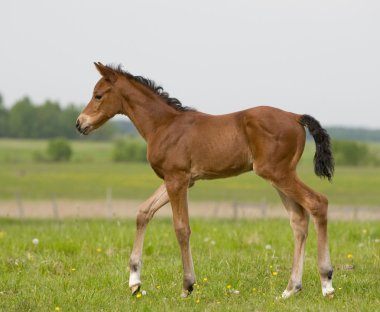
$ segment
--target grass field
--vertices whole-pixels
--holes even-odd
[[[42,152],[46,149],[47,141],[4,140],[0,141],[0,200],[7,200],[14,199],[17,193],[27,200],[40,200],[49,199],[53,196],[64,199],[104,199],[107,188],[112,188],[114,198],[121,199],[143,199],[150,195],[161,182],[147,164],[125,163],[115,163],[111,161],[113,144],[110,142],[72,141],[73,152],[73,160],[68,163],[38,163],[33,160],[33,153]],[[337,167],[333,183],[318,179],[314,174],[312,160],[314,153],[314,144],[307,144],[305,152],[299,167],[299,173],[306,183],[328,196],[332,205],[367,206],[380,207],[380,201],[378,193],[380,187],[380,167]],[[251,173],[247,173],[238,177],[209,181],[200,181],[190,190],[190,199],[197,201],[215,201],[266,202],[274,204],[280,203],[277,194],[268,183]],[[380,150],[380,146],[374,144],[371,149]]]
[[[0,245],[2,251],[0,257],[0,311],[215,311],[379,311],[380,303],[380,222],[331,222],[329,231],[332,261],[334,266],[334,286],[337,292],[333,299],[322,298],[316,266],[316,254],[315,231],[311,229],[307,246],[302,293],[285,301],[276,299],[286,286],[291,266],[292,236],[288,222],[284,220],[258,221],[212,221],[192,220],[192,233],[191,242],[198,283],[192,295],[186,299],[180,299],[182,273],[179,250],[170,220],[164,219],[154,219],[147,232],[144,250],[143,287],[147,294],[133,298],[128,291],[128,271],[127,266],[134,235],[134,222],[129,220],[116,221],[91,220],[67,220],[60,222],[45,220],[17,221],[3,218],[0,222]],[[34,238],[40,239],[38,246],[31,243]]]

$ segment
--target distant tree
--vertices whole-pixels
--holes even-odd
[[[325,128],[333,139],[340,140],[363,141],[368,141],[379,142],[380,140],[380,130],[378,129],[353,128],[333,127],[332,127]]]
[[[8,110],[4,107],[2,95],[0,93],[0,137],[23,138],[45,138],[64,137],[70,139],[77,139],[81,136],[77,131],[75,127],[76,120],[79,115],[81,110],[76,106],[72,104],[62,108],[59,103],[47,100],[41,105],[36,105],[27,97],[20,99]],[[130,134],[135,135],[136,132],[130,122],[110,121],[100,128],[93,132],[90,136],[85,139],[90,140],[105,140],[113,138],[117,135]]]
[[[96,140],[106,140],[114,137],[117,132],[117,127],[112,123],[114,122],[110,121],[103,125],[103,126],[92,133],[91,134],[91,139]]]
[[[60,120],[61,109],[58,103],[49,101],[46,101],[43,105],[35,107],[36,113],[36,119],[35,121],[38,125],[36,132],[36,136],[40,138],[52,138],[62,136],[61,130],[62,126]]]
[[[77,131],[75,127],[76,120],[80,113],[80,109],[73,105],[69,105],[61,110],[59,118],[60,130],[60,136],[73,139],[79,137],[79,133]]]
[[[36,122],[36,110],[30,99],[28,97],[24,97],[24,98],[15,103],[15,105],[10,109],[9,114],[8,122],[9,132],[10,136],[18,138],[30,138],[37,137],[36,128],[37,130],[38,125]]]
[[[70,144],[67,139],[61,138],[57,138],[49,141],[48,144],[47,152],[49,160],[54,161],[69,161],[72,155],[72,150]]]
[[[356,166],[377,165],[378,161],[377,156],[372,153],[367,143],[366,144],[354,141],[338,140],[334,140],[332,144],[335,161],[337,165]]]
[[[122,161],[131,162],[147,162],[146,153],[147,151],[145,142],[141,140],[132,138],[128,138],[127,140],[120,139],[115,142],[113,153],[113,160],[117,162],[124,162]]]
[[[9,135],[8,124],[8,115],[9,115],[7,110],[4,106],[3,99],[2,95],[0,93],[0,137],[6,137]]]

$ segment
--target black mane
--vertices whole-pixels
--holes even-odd
[[[140,76],[135,76],[125,70],[123,70],[121,65],[115,66],[111,65],[107,65],[107,67],[118,73],[127,77],[128,78],[138,82],[147,87],[162,98],[170,106],[174,108],[178,111],[183,111],[181,112],[190,111],[196,111],[194,108],[183,106],[181,102],[176,98],[170,97],[168,92],[164,91],[162,86],[156,84],[153,80]]]

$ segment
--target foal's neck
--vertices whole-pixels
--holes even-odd
[[[134,81],[126,80],[121,88],[121,92],[124,100],[123,103],[123,114],[129,117],[143,138],[148,141],[150,136],[156,132],[158,128],[167,124],[180,113],[165,103],[165,100],[146,87]]]

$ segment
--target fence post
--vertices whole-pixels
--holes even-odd
[[[215,202],[214,210],[213,215],[215,217],[219,216],[218,215],[219,209],[219,202]]]
[[[354,220],[358,220],[358,207],[354,207],[353,210],[353,218]]]
[[[55,194],[53,194],[52,197],[52,207],[53,217],[55,220],[59,220],[58,206],[57,203]]]
[[[18,191],[16,194],[16,199],[19,215],[19,219],[23,220],[24,218],[24,209],[20,193]]]
[[[261,214],[262,218],[266,218],[267,216],[267,204],[265,199],[262,199],[260,207],[261,207]]]
[[[112,189],[113,188],[109,187],[106,192],[106,201],[107,217],[110,219],[114,218],[113,217],[112,200]]]
[[[237,220],[238,216],[238,204],[237,202],[233,202],[233,216],[234,220]]]

